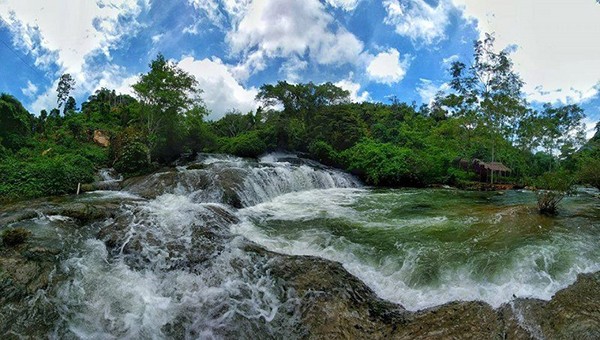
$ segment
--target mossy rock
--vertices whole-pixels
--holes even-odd
[[[5,246],[10,247],[16,246],[26,242],[28,238],[30,238],[32,234],[29,230],[21,227],[16,227],[18,228],[13,228],[5,230],[2,234],[2,241]]]

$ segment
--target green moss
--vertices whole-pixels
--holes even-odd
[[[2,240],[3,244],[7,247],[13,247],[17,245],[21,244],[27,241],[31,237],[32,233],[27,229],[20,227],[8,229],[2,232]]]

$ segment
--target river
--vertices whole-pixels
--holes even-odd
[[[576,282],[578,274],[597,272],[600,268],[600,201],[595,190],[582,189],[564,201],[558,217],[539,216],[535,209],[535,194],[527,191],[487,192],[468,192],[451,189],[375,189],[365,187],[353,176],[292,155],[274,154],[255,161],[220,155],[201,155],[197,162],[121,183],[121,191],[95,191],[67,198],[49,208],[43,204],[21,209],[7,209],[0,215],[8,222],[11,215],[31,209],[37,215],[13,218],[7,227],[24,226],[33,232],[32,247],[48,249],[55,259],[42,274],[49,277],[19,303],[4,306],[4,335],[24,336],[33,331],[54,338],[108,339],[113,338],[298,338],[310,336],[301,294],[277,274],[278,254],[294,256],[308,255],[336,262],[361,281],[378,297],[411,312],[423,311],[455,301],[481,301],[496,309],[523,298],[550,300],[554,294]],[[69,217],[69,209],[59,207],[71,205],[106,208],[94,218]],[[122,182],[105,171],[103,182]],[[20,258],[14,255],[5,264]]]

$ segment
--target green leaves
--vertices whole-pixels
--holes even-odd
[[[194,77],[179,68],[171,62],[166,60],[161,53],[150,64],[150,71],[146,74],[142,75],[137,83],[133,85],[133,89],[142,102],[141,122],[146,134],[149,148],[153,157],[161,161],[170,161],[177,157],[183,150],[182,143],[184,136],[185,127],[183,123],[185,113],[197,107],[204,107],[199,95],[203,92],[198,88],[198,83]]]

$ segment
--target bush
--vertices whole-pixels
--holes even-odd
[[[378,143],[372,140],[366,139],[341,153],[341,158],[344,163],[346,168],[364,179],[368,184],[388,186],[423,186],[424,179],[419,171],[418,160],[414,158],[412,150],[405,148],[399,147],[389,143]]]
[[[222,151],[228,153],[238,156],[243,157],[257,157],[267,151],[267,146],[263,139],[262,139],[257,131],[253,131],[244,133],[232,138],[227,138]]]
[[[75,193],[78,183],[86,183],[92,181],[95,170],[94,165],[91,161],[84,157],[76,154],[65,154],[51,157],[44,156],[40,156],[23,160],[17,159],[10,157],[4,160],[0,164],[0,201],[11,201],[21,199],[64,194]]]
[[[149,150],[147,146],[139,142],[135,141],[124,145],[118,158],[114,165],[115,170],[127,177],[138,175],[147,172],[150,167],[149,156]]]
[[[600,189],[600,159],[596,159],[589,157],[591,158],[586,158],[580,163],[582,164],[578,173],[578,179],[581,183],[593,186],[594,187]]]
[[[323,141],[319,140],[310,144],[308,148],[309,153],[312,158],[318,161],[323,164],[331,166],[341,167],[338,153],[334,150],[332,146],[327,143]]]
[[[558,211],[558,206],[565,196],[571,193],[575,178],[571,174],[564,171],[554,171],[545,173],[537,179],[536,184],[537,187],[543,189],[537,192],[538,209],[541,214],[550,215],[555,215]]]

